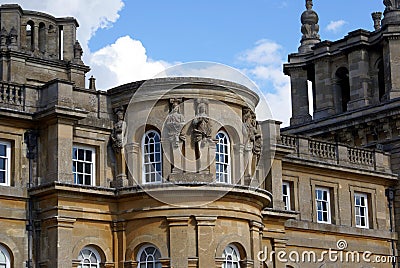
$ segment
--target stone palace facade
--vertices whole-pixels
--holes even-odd
[[[227,81],[197,77],[160,78],[129,83],[103,91],[96,91],[95,78],[90,78],[89,88],[85,87],[85,75],[91,69],[82,62],[82,49],[76,38],[77,21],[73,18],[58,18],[39,12],[24,10],[19,5],[0,5],[0,267],[8,268],[165,267],[183,268],[240,267],[392,267],[392,256],[397,256],[397,232],[400,227],[400,206],[398,190],[399,152],[400,77],[398,73],[400,68],[400,10],[398,1],[386,1],[383,21],[380,13],[373,13],[375,31],[358,30],[335,42],[321,41],[318,34],[318,16],[309,0],[301,17],[303,35],[299,52],[290,55],[284,71],[291,78],[293,106],[291,126],[281,130],[279,122],[272,120],[257,122],[254,111],[259,101],[258,95],[245,86]],[[309,90],[313,96],[313,116],[309,112]]]

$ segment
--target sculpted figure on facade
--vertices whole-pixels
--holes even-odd
[[[77,61],[81,61],[81,59],[83,54],[83,50],[79,42],[80,41],[76,41],[74,45],[74,59]]]
[[[185,136],[182,132],[182,130],[185,124],[185,120],[183,115],[181,114],[179,109],[179,105],[182,101],[182,99],[172,99],[170,100],[171,106],[171,111],[167,117],[166,120],[166,125],[170,141],[174,147],[178,146],[180,141],[184,141],[185,140]]]
[[[7,44],[7,39],[8,33],[6,29],[4,28],[6,27],[2,27],[2,28],[0,32],[0,42],[1,46],[6,46]]]
[[[250,143],[252,147],[252,150],[253,154],[257,156],[257,159],[260,156],[262,147],[262,137],[258,122],[257,123],[256,116],[253,111],[249,108],[244,108],[243,111],[243,122],[246,129],[247,134],[248,138],[248,143]]]
[[[383,0],[383,4],[384,4],[386,8],[385,11],[388,11],[394,9],[393,4],[394,0]]]
[[[117,122],[115,123],[111,137],[112,141],[112,145],[116,153],[120,153],[122,148],[123,148],[123,137],[125,129],[126,124],[124,120],[124,109],[121,107],[114,109],[117,118]]]
[[[207,111],[207,104],[205,100],[199,99],[195,101],[197,102],[196,116],[194,120],[193,118],[194,134],[194,139],[196,143],[200,142],[211,141],[211,131],[212,133],[211,123],[208,116]]]

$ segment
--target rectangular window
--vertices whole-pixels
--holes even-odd
[[[331,217],[330,196],[330,190],[327,188],[317,188],[315,189],[316,199],[317,220],[318,223],[326,223],[330,224],[331,222]]]
[[[291,198],[290,191],[291,191],[289,182],[283,182],[282,185],[282,189],[284,205],[284,209],[287,210],[291,210]]]
[[[369,228],[368,213],[368,199],[366,194],[360,193],[354,193],[355,203],[355,219],[356,227],[363,228]]]
[[[10,179],[11,159],[11,143],[7,142],[0,141],[0,185],[9,186],[10,184]]]
[[[86,185],[92,186],[95,185],[95,151],[93,148],[81,146],[73,146],[73,168],[74,182],[75,184]]]

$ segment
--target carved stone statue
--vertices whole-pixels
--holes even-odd
[[[306,3],[306,9],[301,16],[301,20],[302,24],[301,31],[303,33],[302,40],[309,39],[318,39],[320,38],[319,31],[319,27],[318,23],[319,19],[317,14],[313,9],[312,11],[313,4],[312,0],[307,0]]]
[[[10,39],[10,44],[11,46],[15,46],[17,45],[17,41],[18,35],[17,31],[13,26],[10,31],[9,37]]]
[[[262,137],[256,117],[254,113],[251,109],[247,108],[243,108],[243,122],[246,128],[247,133],[248,137],[248,143],[249,141],[252,145],[252,150],[253,154],[259,157],[261,153],[262,147]]]
[[[123,148],[123,138],[125,127],[124,115],[124,111],[123,108],[118,108],[114,111],[117,117],[117,122],[115,123],[113,131],[111,137],[112,141],[112,145],[114,149],[117,153],[120,153],[122,148]]]
[[[7,39],[8,33],[6,29],[4,28],[6,27],[2,27],[2,28],[0,32],[0,42],[1,46],[6,46],[7,44]]]
[[[80,61],[81,61],[82,56],[83,54],[83,50],[79,42],[80,41],[76,41],[74,45],[74,59]]]
[[[172,99],[170,100],[171,104],[171,111],[169,115],[167,116],[166,121],[166,125],[168,132],[169,138],[174,147],[178,146],[180,141],[184,141],[185,137],[182,131],[183,128],[185,123],[184,116],[180,113],[179,109],[179,105],[182,100],[180,99]]]
[[[200,142],[204,141],[211,140],[211,133],[212,131],[211,124],[208,117],[207,110],[207,105],[205,101],[203,100],[198,100],[197,108],[196,112],[196,116],[192,123],[194,127],[194,138],[195,142]]]

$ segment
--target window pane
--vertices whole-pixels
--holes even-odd
[[[86,152],[86,161],[91,162],[92,162],[92,152],[93,151],[89,150],[84,151]]]
[[[6,183],[6,172],[4,171],[0,171],[0,183]]]
[[[83,162],[84,158],[84,150],[82,149],[78,149],[78,160],[82,160]]]
[[[0,170],[5,170],[6,168],[6,159],[2,158],[0,158]]]
[[[85,163],[85,173],[88,174],[92,174],[92,165],[88,163]]]
[[[2,144],[0,144],[0,156],[5,156],[3,157],[8,156],[6,154],[6,150],[7,146]]]
[[[89,175],[85,175],[85,185],[91,185],[91,176]]]
[[[78,184],[83,184],[83,174],[78,174]]]
[[[77,148],[73,148],[73,154],[72,152],[73,156],[73,160],[74,158],[76,161],[77,157]]]
[[[77,165],[77,171],[81,173],[83,173],[83,163],[82,162],[78,162]]]
[[[1,251],[0,252],[0,263],[6,263],[6,258],[5,254]]]

